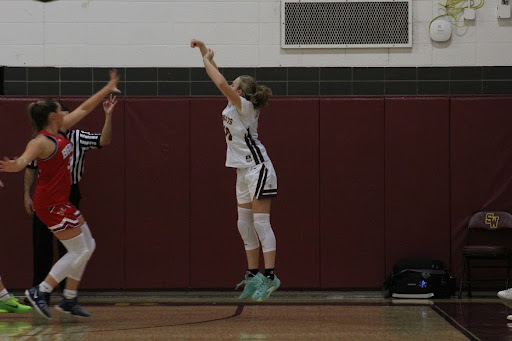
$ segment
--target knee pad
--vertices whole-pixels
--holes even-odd
[[[82,227],[82,233],[84,236],[85,241],[87,248],[85,257],[89,260],[95,250],[96,246],[96,244],[95,239],[94,239],[86,222]]]
[[[88,262],[92,255],[95,249],[95,242],[92,248],[88,248],[82,253],[78,259],[76,259],[73,265],[73,267],[77,268],[81,267],[82,264],[86,264]]]
[[[63,258],[67,256],[71,260],[72,258],[71,266],[74,268],[79,268],[82,264],[86,263],[91,257],[95,247],[95,243],[93,239],[89,237],[82,230],[82,233],[76,237],[68,240],[61,240],[61,241],[68,251],[68,252]]]
[[[238,211],[238,219],[237,224],[239,232],[244,242],[245,250],[253,250],[259,248],[259,241],[254,227],[252,214],[252,210],[248,209],[240,208],[239,206]]]
[[[78,281],[81,281],[88,262],[91,257],[93,252],[94,252],[96,244],[94,239],[91,239],[87,250],[82,256],[80,260],[75,261],[75,265],[76,265],[71,272],[68,277],[69,277]]]
[[[276,239],[270,223],[270,214],[266,213],[256,213],[252,216],[254,216],[254,226],[262,246],[262,251],[265,252],[276,251]]]
[[[94,251],[96,246],[95,240],[94,240],[86,223],[82,227],[82,233],[78,236],[69,240],[63,240],[61,241],[68,251],[55,265],[49,273],[59,282],[66,277],[69,277],[74,279],[80,281],[85,270],[86,266]]]
[[[55,263],[50,271],[50,275],[58,282],[62,281],[65,278],[72,274],[80,263],[84,256],[87,252],[88,248],[86,244],[85,238],[83,232],[81,234],[71,239],[65,240],[61,240],[62,244],[64,245],[68,252]]]

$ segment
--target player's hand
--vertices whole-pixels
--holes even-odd
[[[24,198],[24,203],[25,209],[28,215],[33,215],[34,211],[35,211],[33,206],[33,202],[32,198],[28,195],[25,195]]]
[[[103,108],[106,115],[112,115],[112,113],[116,104],[118,103],[117,98],[117,97],[110,94],[110,95],[109,99],[104,101],[103,104]]]
[[[118,83],[120,78],[117,69],[111,69],[109,73],[110,77],[110,80],[107,86],[110,90],[110,92],[118,93],[122,93],[121,92],[117,87]]]
[[[0,172],[14,172],[18,171],[17,168],[16,161],[17,157],[10,159],[8,157],[4,157],[3,160],[0,160]]]
[[[2,181],[0,179],[0,187],[4,187],[4,185]]]
[[[206,59],[210,61],[213,59],[214,55],[214,51],[210,49],[207,50],[209,51],[205,54],[204,59]]]
[[[204,42],[200,41],[201,40],[192,39],[190,44],[191,48],[199,47],[200,48],[205,45]]]

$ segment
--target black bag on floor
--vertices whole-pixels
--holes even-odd
[[[454,295],[455,291],[455,278],[451,277],[443,263],[439,260],[425,259],[406,259],[395,264],[393,268],[393,272],[386,280],[383,286],[383,293],[384,297],[407,298],[445,298]]]

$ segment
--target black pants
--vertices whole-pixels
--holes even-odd
[[[53,264],[53,248],[54,250],[53,241],[53,234],[43,222],[34,213],[33,218],[33,262],[34,266],[33,273],[33,286],[39,285],[43,281],[50,271]],[[78,208],[81,197],[80,190],[78,184],[73,184],[71,187],[70,198],[70,202]],[[59,258],[63,256],[67,251],[63,244],[57,239]],[[63,290],[65,286],[65,280],[60,283],[61,290]]]

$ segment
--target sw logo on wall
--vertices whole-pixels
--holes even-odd
[[[492,213],[487,213],[485,219],[485,224],[491,225],[490,226],[490,228],[494,229],[498,227],[499,219],[501,217],[497,216],[496,216]]]

